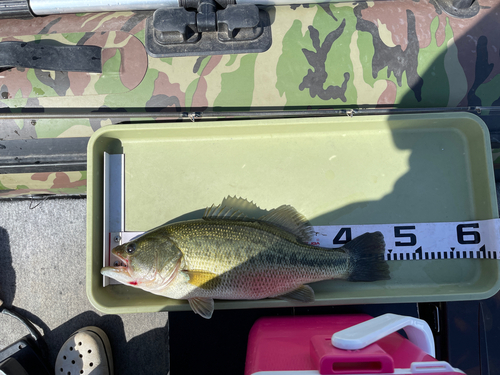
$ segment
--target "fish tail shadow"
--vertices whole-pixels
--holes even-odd
[[[351,241],[342,248],[350,255],[353,262],[353,268],[351,273],[347,279],[349,281],[362,281],[367,282],[381,280],[386,280],[390,279],[389,267],[384,257],[385,249],[385,242],[382,233],[378,232],[366,233],[358,237]]]

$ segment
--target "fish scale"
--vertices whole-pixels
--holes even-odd
[[[221,205],[207,209],[202,219],[163,225],[113,249],[114,253],[126,262],[127,267],[106,267],[101,272],[123,283],[173,299],[187,299],[194,311],[207,318],[211,316],[213,309],[213,299],[258,299],[274,297],[305,302],[314,301],[314,292],[312,288],[303,284],[334,278],[356,281],[372,281],[386,279],[390,276],[384,257],[385,244],[381,233],[367,233],[355,239],[341,249],[326,249],[307,244],[311,237],[312,229],[306,219],[290,206],[281,206],[256,219],[250,219],[235,209]]]
[[[280,267],[291,267],[304,266],[303,273],[311,279],[323,278],[330,275],[336,275],[342,277],[348,271],[347,262],[339,264],[338,260],[346,260],[347,256],[343,251],[319,249],[315,247],[286,239],[286,236],[280,236],[281,231],[263,223],[255,222],[238,222],[229,224],[224,221],[217,222],[209,221],[201,221],[179,229],[173,226],[172,240],[177,243],[186,258],[186,262],[191,269],[201,269],[213,272],[234,272],[236,268],[243,273],[264,269],[271,272],[267,278],[278,279],[287,275],[279,271]]]

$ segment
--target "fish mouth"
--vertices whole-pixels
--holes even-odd
[[[118,268],[128,268],[129,260],[120,254],[116,253],[114,248],[113,250],[112,248],[112,254],[117,257],[120,261],[121,263],[120,265],[116,265],[113,267]]]
[[[112,252],[119,260],[121,264],[115,264],[119,262],[117,262],[113,265],[108,266],[101,269],[101,274],[105,276],[110,277],[122,283],[129,284],[133,276],[130,273],[130,269],[128,266],[128,260],[119,254],[115,253],[113,248]]]
[[[100,273],[104,276],[109,277],[129,286],[131,281],[132,283],[134,280],[130,274],[129,269],[128,267],[122,266],[110,266],[102,268]]]

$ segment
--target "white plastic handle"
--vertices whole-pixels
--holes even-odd
[[[411,374],[434,373],[439,373],[443,372],[452,373],[463,373],[462,371],[454,368],[446,361],[434,361],[430,362],[415,362],[411,364]]]
[[[410,341],[416,345],[422,350],[433,357],[435,357],[435,347],[433,335],[427,323],[421,319],[393,314],[386,314],[335,333],[332,337],[331,341],[334,346],[341,349],[352,350],[356,350],[361,349],[403,328]]]

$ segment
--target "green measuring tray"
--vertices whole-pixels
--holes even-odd
[[[247,198],[266,210],[288,203],[305,215],[313,225],[442,222],[493,219],[498,215],[488,130],[483,122],[474,115],[457,113],[385,116],[318,118],[167,123],[108,126],[98,130],[91,138],[88,148],[87,289],[89,298],[95,307],[106,313],[143,312],[166,310],[190,310],[187,301],[166,299],[125,285],[102,286],[103,232],[103,153],[125,153],[125,231],[144,231],[181,216],[199,215],[200,209],[219,203],[228,195]],[[447,259],[440,260],[390,261],[391,280],[371,283],[352,283],[334,280],[312,284],[316,294],[314,305],[328,305],[466,300],[488,298],[499,289],[499,261],[483,259]],[[292,306],[290,302],[268,299],[255,301],[216,301],[216,309]]]

